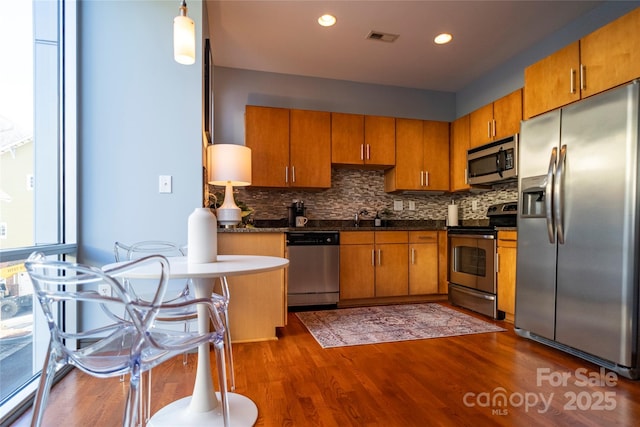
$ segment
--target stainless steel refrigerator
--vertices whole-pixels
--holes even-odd
[[[519,154],[519,199],[515,329],[518,334],[558,348],[615,371],[628,378],[637,379],[639,375],[638,304],[640,211],[638,161],[639,86],[637,82],[608,91],[524,122],[521,127]]]

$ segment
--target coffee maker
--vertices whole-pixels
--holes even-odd
[[[306,216],[306,209],[304,206],[304,201],[294,200],[288,208],[288,219],[289,227],[296,227],[296,217],[301,216]]]

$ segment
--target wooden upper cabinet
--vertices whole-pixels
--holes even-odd
[[[252,185],[259,187],[272,187],[331,188],[331,158],[330,113],[323,112],[252,106],[247,106],[245,114],[245,144],[252,149]]]
[[[312,188],[331,188],[331,117],[329,112],[301,110],[290,110],[290,170],[289,181],[291,187]]]
[[[519,132],[520,124],[522,117],[522,90],[519,89],[491,103],[480,108],[470,114],[470,147],[472,148],[498,140],[515,134]]]
[[[494,118],[494,139],[499,140],[516,134],[520,132],[520,125],[523,118],[522,89],[519,89],[493,102]]]
[[[581,88],[582,98],[590,96],[640,77],[640,7],[632,11],[581,39],[580,46],[581,61],[583,68],[583,83]]]
[[[450,125],[448,122],[430,121],[423,121],[423,128],[424,160],[424,170],[423,189],[433,191],[449,191],[449,129]]]
[[[395,164],[395,119],[390,117],[371,116],[343,113],[331,113],[331,141],[332,163],[337,165],[364,166],[374,168],[389,168]]]
[[[492,141],[493,139],[492,133],[493,115],[493,102],[480,108],[470,113],[470,148],[482,145]]]
[[[396,156],[396,146],[395,142],[396,130],[395,118],[391,117],[374,116],[364,115],[364,150],[365,164],[387,168],[395,166]]]
[[[412,190],[421,190],[421,174],[423,174],[423,159],[424,155],[423,140],[423,121],[415,119],[404,119],[398,118],[396,121],[396,166],[392,169],[385,172],[385,191]]]
[[[414,119],[396,119],[396,167],[385,172],[385,191],[389,192],[405,190],[444,191],[449,191],[449,122],[426,121]]]
[[[524,74],[524,118],[528,119],[534,116],[557,108],[580,99],[580,94],[576,85],[576,75],[579,71],[580,63],[580,42],[575,42],[526,68]]]
[[[541,114],[630,81],[640,76],[640,8],[638,8],[604,26],[590,34],[547,57],[525,68],[524,109],[525,119]]]
[[[287,174],[289,166],[289,110],[281,108],[246,106],[245,117],[245,143],[252,151],[252,185],[262,187],[284,187],[288,186]]]
[[[333,164],[350,165],[362,165],[364,162],[364,115],[358,114],[336,113],[331,113],[331,152]]]
[[[469,148],[470,116],[466,115],[457,119],[451,124],[450,147],[450,187],[450,191],[465,191],[470,189],[467,177],[467,151]]]

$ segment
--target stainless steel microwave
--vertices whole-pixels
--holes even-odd
[[[468,181],[470,185],[479,184],[489,184],[513,180],[517,179],[518,149],[518,134],[478,147],[468,150],[467,155],[467,165]]]

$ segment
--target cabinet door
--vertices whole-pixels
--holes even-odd
[[[438,255],[439,287],[439,293],[444,294],[448,294],[448,246],[447,231],[438,231]]]
[[[375,250],[376,265],[375,274],[375,297],[400,296],[404,296],[408,295],[408,247],[405,242],[404,244],[375,244]]]
[[[388,174],[394,182],[392,183],[390,189],[386,184],[384,189],[388,191],[405,190],[417,190],[421,189],[421,174],[423,170],[423,121],[412,119],[396,119],[396,164],[393,174]]]
[[[517,237],[516,232],[499,232],[497,244],[498,262],[497,284],[498,294],[498,309],[504,312],[507,320],[512,322],[515,314],[515,299],[516,277]]]
[[[388,167],[394,167],[396,158],[395,137],[395,119],[391,117],[371,116],[365,116],[364,120],[365,138],[365,164]]]
[[[451,132],[450,179],[450,191],[464,191],[470,189],[467,178],[467,151],[469,148],[469,126],[470,118],[468,114],[454,121],[451,125]]]
[[[491,142],[493,138],[492,136],[493,110],[493,102],[480,108],[470,113],[470,148],[472,148]]]
[[[247,106],[245,114],[245,145],[252,149],[252,185],[259,187],[283,187],[288,186],[287,171],[289,164],[289,109],[252,106]]]
[[[500,139],[511,136],[519,132],[522,118],[522,90],[520,89],[495,101],[493,109],[494,113],[495,132],[494,139]]]
[[[299,110],[290,110],[290,175],[289,182],[292,187],[311,188],[331,188],[331,127],[330,112]]]
[[[363,245],[340,245],[340,300],[364,298],[371,298],[375,296],[374,287],[375,280],[374,269],[374,245],[365,244]]]
[[[578,76],[580,60],[580,42],[576,41],[551,55],[525,68],[524,79],[524,118],[527,119],[570,103],[580,99]]]
[[[409,295],[415,295],[434,294],[438,293],[439,274],[438,267],[439,263],[438,256],[438,239],[437,232],[433,231],[431,232],[410,232],[409,237],[410,241],[409,246]]]
[[[276,338],[276,327],[286,326],[287,320],[287,275],[284,269],[252,275],[228,277],[233,302],[229,306],[229,323],[234,342],[262,341]],[[285,257],[285,233],[217,233],[218,253],[228,255],[259,255]]]
[[[449,122],[423,121],[423,128],[424,165],[423,169],[424,173],[422,182],[423,186],[422,189],[434,191],[449,191]]]
[[[580,46],[581,63],[583,67],[583,77],[582,98],[587,97],[613,87],[630,81],[640,76],[640,7],[581,39]]]
[[[331,113],[331,146],[332,158],[331,162],[334,164],[353,165],[363,165],[365,150],[364,143],[364,115],[340,113]]]

